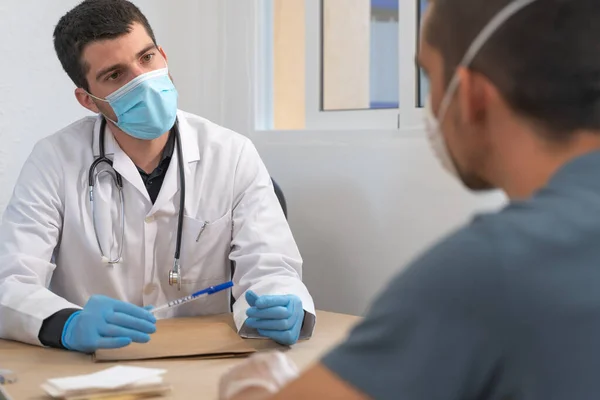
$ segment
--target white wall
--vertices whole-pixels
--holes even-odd
[[[0,52],[3,56],[3,62],[0,70],[0,157],[0,209],[4,210],[21,167],[36,141],[85,114],[72,95],[72,85],[62,70],[53,50],[52,39],[53,28],[62,13],[77,1],[51,1],[22,0],[20,1],[0,1]]]
[[[421,133],[375,132],[263,132],[252,136],[272,174],[282,187],[288,200],[289,220],[305,261],[304,279],[311,291],[319,308],[361,315],[370,299],[419,252],[443,235],[467,221],[475,210],[493,209],[502,203],[503,198],[497,194],[474,196],[467,193],[439,167]]]
[[[421,133],[401,134],[397,132],[251,132],[252,111],[247,105],[253,101],[250,41],[235,39],[251,37],[253,33],[252,18],[239,0],[177,0],[177,9],[169,2],[158,0],[137,0],[138,4],[147,15],[168,55],[171,69],[181,94],[181,107],[249,135],[255,142],[272,174],[284,189],[289,203],[290,222],[305,260],[305,280],[321,309],[359,314],[391,275],[434,239],[466,220],[476,208],[498,206],[500,197],[478,198],[470,196],[441,171],[431,156]],[[21,0],[17,2],[0,1],[0,53],[4,55],[0,76],[0,210],[5,208],[17,174],[35,142],[85,114],[72,95],[73,86],[61,69],[52,48],[52,31],[60,16],[79,1],[73,0]]]
[[[77,119],[87,115],[87,111],[78,104],[73,93],[75,87],[63,70],[54,52],[52,35],[54,28],[61,16],[77,4],[79,0],[56,0],[48,1],[30,0],[8,1],[0,0],[0,50],[3,60],[0,71],[0,152],[0,213],[4,210],[12,194],[12,189],[22,165],[36,142],[40,139],[66,126]],[[166,7],[164,2],[157,0],[138,0],[137,2],[150,19],[155,20],[154,27],[158,36],[167,31],[166,26],[167,21],[160,17]]]
[[[411,259],[433,242],[469,220],[475,212],[493,210],[502,205],[505,200],[499,193],[475,196],[470,194],[442,170],[432,155],[422,131],[401,132],[395,131],[312,131],[254,132],[251,108],[255,93],[251,72],[254,59],[251,50],[254,45],[252,39],[253,13],[251,2],[237,3],[235,11],[225,12],[227,25],[214,40],[227,45],[221,46],[226,61],[222,66],[226,80],[221,99],[225,99],[227,106],[219,122],[250,137],[255,143],[272,175],[282,187],[289,204],[290,223],[305,261],[304,278],[320,309],[356,314],[362,314],[376,293],[380,291],[391,276],[402,270]],[[222,0],[233,10],[231,3],[237,0]],[[310,69],[314,57],[306,57]]]

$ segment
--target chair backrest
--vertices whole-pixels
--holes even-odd
[[[282,190],[278,184],[271,178],[273,185],[275,193],[281,206],[283,211],[286,218],[287,220],[287,204]]]
[[[280,186],[276,182],[273,178],[271,178],[274,189],[276,195],[280,205],[287,220],[287,205],[284,194]],[[233,277],[235,270],[235,263],[231,260],[231,276]],[[233,312],[233,305],[235,300],[232,294],[230,296],[230,308]]]

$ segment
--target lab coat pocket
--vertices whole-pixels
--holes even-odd
[[[228,211],[225,215],[213,221],[205,221],[185,216],[183,224],[182,253],[181,262],[183,273],[182,285],[194,285],[199,281],[218,279],[229,275],[229,254],[231,246],[232,224],[231,212]]]

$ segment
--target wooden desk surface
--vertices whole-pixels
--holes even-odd
[[[32,400],[47,399],[40,386],[46,379],[92,373],[116,365],[112,363],[93,363],[91,356],[62,350],[49,349],[13,342],[0,340],[0,369],[9,369],[17,374],[18,382],[4,386],[8,393],[16,400]],[[172,384],[173,391],[169,399],[217,399],[218,382],[223,373],[244,359],[203,360],[184,359],[145,361],[128,362],[127,365],[166,369],[165,381]],[[277,345],[269,340],[248,340],[249,344],[259,350],[268,349],[281,349],[287,353],[300,369],[304,369],[316,361],[329,349],[344,338],[351,327],[359,321],[359,317],[325,312],[317,312],[317,323],[314,335],[310,340],[301,342],[288,349]],[[226,321],[233,327],[231,315],[209,317],[221,321]]]

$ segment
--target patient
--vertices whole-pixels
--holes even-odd
[[[418,61],[430,76],[431,98],[425,113],[429,138],[444,167],[471,190],[503,189],[511,203],[499,213],[480,216],[426,252],[391,282],[371,307],[366,317],[341,345],[329,352],[321,361],[299,377],[284,354],[270,354],[254,357],[222,377],[221,399],[367,399],[436,400],[549,399],[558,400],[597,399],[600,395],[600,244],[600,54],[598,43],[600,35],[600,1],[596,0],[433,0],[425,16]]]

